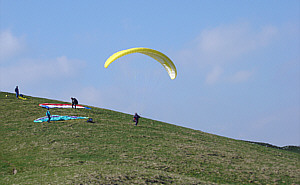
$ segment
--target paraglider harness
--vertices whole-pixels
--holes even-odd
[[[90,123],[95,123],[92,118],[88,118],[87,122]]]

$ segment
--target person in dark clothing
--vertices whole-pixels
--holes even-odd
[[[78,100],[75,98],[71,97],[72,103],[72,109],[74,105],[75,108],[76,110],[76,105],[78,104]]]
[[[134,125],[138,126],[137,125],[140,117],[136,112],[133,118],[133,122],[137,123]]]
[[[20,97],[19,96],[19,90],[17,85],[15,89],[16,94],[16,98]]]
[[[47,109],[46,116],[48,117],[48,121],[46,122],[50,123],[51,115],[49,110],[49,106]]]

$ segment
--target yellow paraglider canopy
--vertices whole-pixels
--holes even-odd
[[[132,49],[128,49],[120,51],[115,53],[107,59],[104,65],[105,69],[106,68],[113,62],[119,58],[129,54],[135,53],[139,53],[144,54],[151,57],[163,65],[172,80],[176,78],[177,74],[177,70],[174,64],[169,57],[168,57],[164,54],[156,50],[148,48],[130,48]]]

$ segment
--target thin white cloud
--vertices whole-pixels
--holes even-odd
[[[240,24],[228,25],[223,25],[215,28],[203,30],[185,49],[177,53],[176,61],[180,61],[183,67],[193,70],[198,70],[207,74],[205,82],[208,84],[212,84],[216,83],[221,75],[233,82],[245,82],[253,73],[249,70],[235,72],[237,73],[230,77],[227,74],[226,68],[232,70],[233,72],[237,62],[245,62],[241,58],[248,56],[250,53],[258,51],[262,48],[268,46],[278,35],[278,30],[276,27],[267,25],[258,29],[256,29],[245,23],[238,23]],[[207,73],[207,70],[211,69],[212,68],[214,69]]]
[[[257,35],[255,39],[257,40],[256,43],[257,41],[256,47],[259,47],[266,46],[277,36],[279,31],[278,30],[278,29],[273,26],[268,25],[268,26],[263,27],[260,33]]]
[[[80,102],[93,106],[101,107],[125,112],[128,111],[128,106],[130,106],[130,98],[126,92],[124,92],[122,88],[117,86],[111,85],[106,86],[101,88],[102,89],[91,86],[84,86],[80,85],[82,86],[77,90],[72,92],[72,96],[76,97]],[[63,94],[67,99],[70,95],[70,90],[64,90]]]
[[[214,63],[221,64],[232,61],[246,53],[259,49],[264,46],[268,45],[276,35],[278,31],[275,27],[269,26],[262,27],[259,31],[256,31],[250,27],[246,24],[239,24],[233,25],[222,26],[209,30],[205,30],[200,34],[196,40],[197,44],[197,49],[201,54],[206,62],[210,63]]]
[[[89,87],[84,87],[79,90],[79,91],[73,93],[78,93],[73,95],[74,96],[75,96],[82,102],[84,102],[89,105],[95,105],[93,106],[99,105],[103,106],[104,102],[103,93],[104,92],[92,86],[87,86]],[[71,93],[69,92],[65,92],[69,94]]]
[[[24,46],[23,39],[15,36],[8,30],[0,32],[0,62],[19,53],[23,48]]]
[[[242,70],[243,71],[239,71],[237,72],[228,79],[232,82],[235,83],[237,83],[247,81],[253,74],[253,72],[252,71]]]
[[[51,80],[56,80],[62,77],[67,78],[73,77],[77,76],[81,68],[85,65],[84,61],[69,59],[65,56],[62,56],[55,59],[45,60],[32,60],[32,59],[20,61],[12,65],[5,67],[0,67],[0,79],[1,77],[0,86],[3,88],[10,88],[17,84],[30,84],[32,85],[38,83],[47,83],[50,85]]]
[[[212,84],[216,83],[219,79],[222,73],[223,73],[223,69],[221,67],[217,66],[215,66],[211,72],[206,76],[206,83],[208,84]]]
[[[247,128],[239,131],[236,133],[241,133],[244,137],[243,138],[249,140],[263,141],[267,142],[281,146],[288,145],[299,145],[300,139],[299,131],[300,125],[299,126],[300,117],[299,108],[293,106],[291,107],[281,107],[277,110],[264,113],[259,117],[254,118],[253,120],[249,120],[245,122]],[[289,134],[289,137],[279,137],[273,138],[274,135],[283,135],[285,134]]]
[[[266,127],[271,127],[274,122],[278,122],[279,119],[277,115],[269,115],[271,116],[266,116],[261,118],[258,120],[257,120],[252,123],[251,123],[250,127],[251,125],[252,129],[266,129]]]

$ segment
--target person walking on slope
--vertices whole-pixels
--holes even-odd
[[[133,122],[137,123],[135,124],[137,127],[138,121],[140,117],[136,112],[133,118]]]
[[[72,101],[72,109],[74,105],[75,108],[76,110],[76,105],[78,104],[78,100],[75,98],[71,97]]]
[[[15,89],[16,97],[17,99],[19,96],[19,89],[17,85]]]
[[[46,116],[48,117],[48,121],[46,122],[50,123],[51,115],[49,110],[49,106],[47,109]]]

